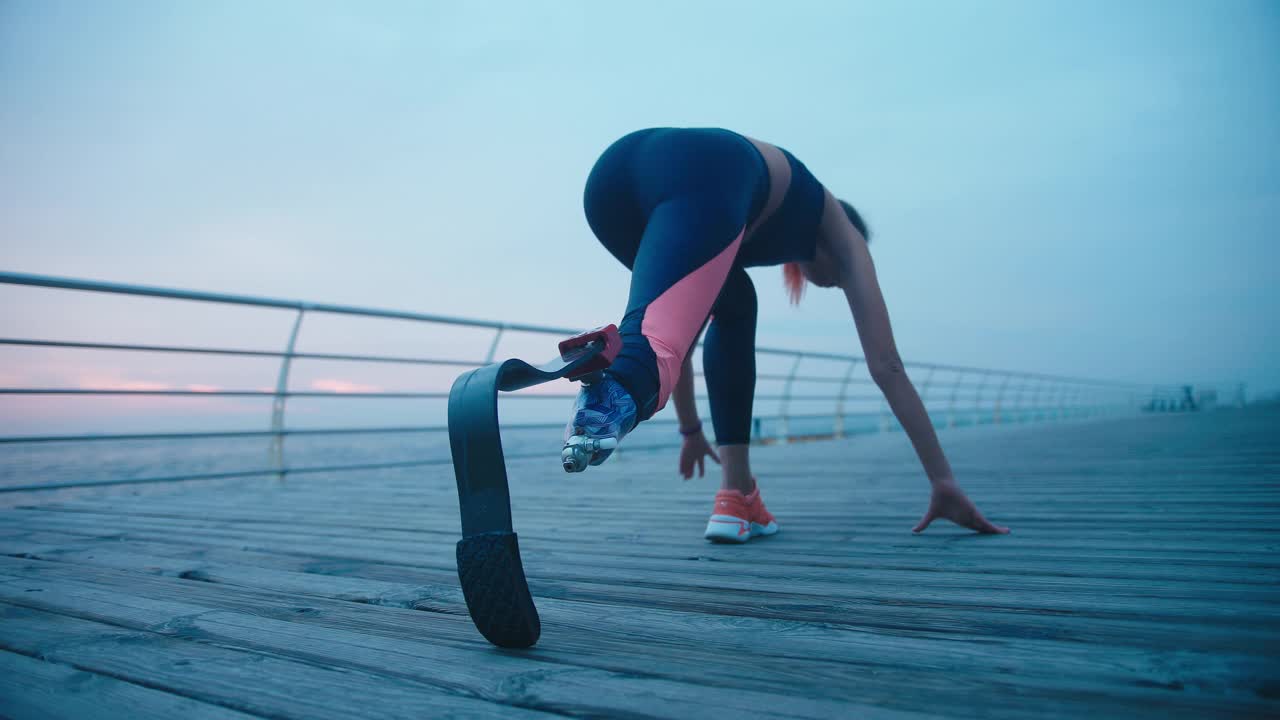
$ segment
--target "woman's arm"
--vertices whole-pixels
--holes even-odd
[[[926,409],[906,372],[896,347],[885,301],[881,292],[865,238],[847,219],[841,207],[831,194],[827,193],[824,211],[822,251],[829,254],[838,274],[836,281],[844,292],[852,314],[870,373],[911,442],[933,488],[933,498],[928,512],[915,531],[923,530],[935,517],[945,517],[967,527],[985,532],[1008,532],[988,522],[959,489]]]
[[[845,295],[854,320],[871,377],[883,393],[889,405],[911,441],[931,483],[953,479],[952,471],[938,440],[934,427],[918,394],[907,374],[897,350],[886,305],[878,281],[866,241],[846,218],[837,201],[828,193],[824,221],[833,216],[844,222],[834,223],[836,232],[829,236],[828,248],[832,253],[839,269],[839,284]]]
[[[694,374],[692,366],[692,348],[698,344],[696,338],[683,362],[680,376],[672,394],[681,433],[683,437],[678,467],[682,477],[687,480],[692,478],[695,466],[701,478],[705,473],[705,457],[711,457],[716,463],[720,462],[719,456],[711,447],[704,433],[701,429],[694,388]]]

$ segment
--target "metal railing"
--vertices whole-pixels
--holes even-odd
[[[290,373],[295,361],[305,360],[435,366],[473,367],[492,362],[506,333],[516,332],[565,337],[581,329],[478,320],[451,316],[331,304],[0,272],[0,284],[293,311],[294,315],[289,334],[278,351],[199,346],[75,341],[40,338],[0,338],[0,346],[51,348],[64,351],[92,350],[131,353],[170,353],[207,356],[273,358],[279,361],[273,389],[131,389],[83,387],[0,387],[0,396],[157,396],[258,397],[271,399],[268,428],[231,431],[0,436],[0,446],[80,442],[164,441],[263,438],[269,443],[267,466],[236,471],[165,476],[102,478],[0,487],[1,492],[258,476],[286,477],[291,474],[398,468],[447,463],[448,457],[290,467],[284,442],[289,436],[380,435],[447,432],[442,416],[434,424],[373,427],[288,428],[286,422],[290,398],[447,399],[447,391],[381,391],[327,392],[290,389]],[[1147,409],[1173,409],[1189,397],[1185,388],[1102,381],[1054,375],[929,363],[908,363],[907,368],[918,380],[921,395],[939,426],[1071,418]],[[782,382],[782,392],[756,392],[757,407],[776,402],[777,413],[756,415],[753,442],[765,443],[841,437],[875,428],[892,429],[891,414],[870,377],[858,377],[867,364],[858,356],[762,347],[756,353],[782,362],[785,372],[758,372],[759,385]],[[323,314],[387,319],[492,330],[486,357],[473,359],[388,355],[300,352],[297,345],[306,317]],[[512,399],[567,399],[572,393],[515,393],[503,396]],[[504,430],[560,428],[561,422],[504,424]],[[803,366],[815,363],[831,368],[830,373],[802,374]],[[645,425],[671,424],[671,420],[656,419]],[[829,405],[830,409],[812,410],[815,404]],[[798,405],[809,405],[810,411],[797,411]]]

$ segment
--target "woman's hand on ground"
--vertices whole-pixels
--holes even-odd
[[[699,431],[684,437],[679,460],[679,470],[682,477],[686,480],[692,479],[695,464],[698,471],[698,476],[702,477],[705,473],[705,457],[709,456],[718,464],[720,460],[717,454],[707,440],[704,433]]]
[[[928,509],[919,523],[911,531],[917,533],[923,532],[935,519],[946,519],[964,527],[986,534],[1006,534],[1010,530],[1006,527],[996,525],[988,521],[959,487],[953,479],[934,484]]]

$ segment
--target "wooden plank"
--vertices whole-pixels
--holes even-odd
[[[577,534],[531,528],[521,532],[531,550],[617,557],[688,557],[691,550],[724,558],[749,557],[753,562],[789,565],[797,563],[854,567],[871,558],[895,558],[903,561],[991,568],[998,571],[1007,561],[1021,562],[1018,572],[1069,572],[1072,566],[1096,562],[1119,562],[1119,570],[1139,573],[1162,572],[1167,580],[1187,576],[1187,572],[1168,569],[1176,565],[1193,565],[1199,573],[1228,568],[1242,569],[1234,581],[1247,582],[1258,578],[1257,569],[1279,569],[1268,544],[1251,543],[1224,530],[1216,532],[1212,545],[1184,537],[1157,541],[1137,535],[1078,542],[1023,533],[997,538],[980,538],[968,533],[949,533],[944,529],[922,537],[903,532],[879,537],[855,531],[813,540],[791,529],[765,541],[744,547],[714,546],[702,540],[703,517],[689,518],[678,531],[622,530],[613,533]],[[26,513],[20,517],[0,516],[0,526],[17,529],[77,532],[83,535],[139,536],[205,539],[252,537],[258,542],[306,542],[397,551],[451,547],[458,534],[415,530],[326,529],[322,531],[281,523],[132,518],[107,515]],[[1105,574],[1108,567],[1100,565],[1097,572]],[[767,545],[768,553],[754,550]]]
[[[772,589],[785,585],[788,597],[819,596],[837,603],[889,603],[900,605],[934,603],[960,609],[977,605],[990,614],[1013,611],[1022,615],[1044,611],[1116,618],[1172,618],[1183,622],[1228,625],[1240,619],[1247,625],[1276,623],[1280,616],[1276,609],[1280,594],[1274,587],[1184,583],[1181,587],[1131,581],[1098,582],[1093,580],[1028,578],[1004,581],[988,576],[952,577],[940,580],[927,573],[894,570],[842,571],[826,568],[777,570],[756,570],[748,579],[725,563],[656,560],[632,560],[615,567],[576,562],[529,560],[534,584],[559,581],[627,586],[686,588],[714,587],[717,592],[751,594],[763,599],[778,596]],[[98,564],[114,561],[114,566],[129,569],[132,555],[92,549],[81,551],[23,551],[23,556]],[[444,578],[454,578],[448,557],[434,565]],[[324,550],[314,545],[298,547],[298,551]],[[364,561],[375,562],[377,555],[370,554]],[[132,561],[132,569],[142,569],[138,561]]]
[[[33,512],[60,514],[92,513],[158,519],[188,518],[250,522],[289,522],[320,527],[340,525],[390,531],[421,527],[435,509],[416,497],[414,510],[406,510],[403,501],[385,505],[373,503],[366,498],[273,496],[261,498],[254,507],[222,506],[210,503],[208,515],[196,515],[189,506],[150,504],[145,508],[117,508],[62,506],[3,511],[5,517],[17,517]],[[1121,536],[1134,534],[1133,523],[1141,520],[1144,532],[1175,531],[1183,538],[1213,537],[1194,525],[1196,521],[1222,523],[1220,530],[1256,534],[1273,542],[1278,540],[1273,520],[1280,517],[1280,503],[1255,500],[1233,508],[1225,505],[1218,514],[1204,507],[1206,499],[1195,500],[1180,510],[1145,503],[1135,511],[1109,512],[1058,497],[1059,507],[1091,512],[1091,518],[1063,518],[1061,510],[1037,513],[1014,507],[1013,512],[1038,533],[1077,534],[1084,530]],[[627,496],[594,500],[576,499],[572,504],[553,498],[529,503],[520,516],[528,522],[552,521],[560,532],[578,526],[599,530],[600,511],[614,512],[609,503],[624,502],[627,520],[635,524],[679,526],[691,517],[706,516],[707,497],[695,502],[676,502],[677,498],[641,501]],[[823,505],[804,507],[798,499],[768,497],[770,504],[786,508],[786,517],[797,522],[838,524],[849,521],[853,512],[859,527],[882,528],[894,534],[906,534],[901,525],[918,519],[914,512],[907,515],[899,504],[869,508],[859,500],[830,495]],[[456,532],[447,515],[421,530],[437,532]],[[336,500],[352,503],[339,514],[332,503]]]
[[[1266,574],[1256,574],[1252,583],[1228,582],[1219,577],[1184,578],[1154,582],[1140,578],[1081,577],[1067,573],[1035,575],[1010,572],[1004,566],[983,568],[977,572],[957,572],[943,564],[908,569],[897,565],[866,565],[851,567],[836,565],[753,565],[750,559],[710,555],[620,560],[613,567],[633,579],[651,568],[686,585],[703,585],[718,578],[736,579],[748,572],[755,581],[769,580],[781,583],[817,583],[858,584],[864,591],[874,588],[886,593],[912,593],[919,589],[932,592],[991,592],[1012,580],[1003,575],[1015,576],[1018,590],[1038,594],[1043,599],[1072,598],[1085,594],[1121,598],[1205,601],[1216,603],[1273,604],[1280,596],[1280,592]],[[19,538],[0,540],[0,554],[91,564],[105,562],[101,543],[87,538],[57,544],[26,542]],[[245,542],[191,544],[132,540],[114,537],[106,549],[119,557],[123,551],[162,556],[213,559],[220,550],[243,550]],[[288,558],[308,558],[317,569],[327,564],[343,567],[342,559],[357,560],[344,566],[357,567],[365,563],[390,564],[396,558],[373,552],[339,558],[331,554],[336,549],[330,544],[315,543],[289,548]],[[448,557],[434,563],[418,557],[401,572],[432,568],[452,573]],[[596,567],[593,561],[576,555],[557,558],[561,564],[580,568]],[[593,579],[601,583],[613,575],[592,573]],[[258,556],[270,556],[260,550]],[[833,594],[843,596],[843,589]]]
[[[247,714],[281,718],[403,718],[415,720],[425,717],[474,718],[550,718],[544,713],[488,703],[401,678],[383,677],[349,668],[335,669],[256,652],[181,639],[178,629],[205,610],[173,602],[154,604],[143,613],[134,608],[134,617],[152,619],[169,618],[152,630],[131,630],[100,622],[0,603],[0,643],[4,650],[37,657],[192,699],[192,703],[218,704]],[[128,609],[127,598],[103,598],[102,607],[91,609],[98,617],[111,618]],[[90,693],[83,700],[88,703],[96,701],[113,712],[122,709],[106,694]],[[11,592],[7,583],[0,583],[0,592]],[[94,712],[80,717],[98,717]]]
[[[827,565],[753,565],[751,560],[773,549],[772,543],[705,556],[708,560],[734,553],[740,556],[708,563],[701,554],[652,558],[560,553],[537,549],[525,553],[529,565],[541,579],[633,582],[642,575],[647,582],[701,587],[712,581],[722,588],[756,588],[763,579],[787,584],[793,591],[841,598],[918,597],[927,600],[994,601],[999,594],[1001,602],[1028,609],[1049,608],[1066,611],[1084,603],[1097,610],[1138,611],[1147,616],[1159,615],[1167,605],[1179,616],[1196,610],[1218,616],[1235,607],[1261,621],[1274,616],[1278,594],[1266,573],[1250,575],[1255,584],[1223,582],[1218,576],[1212,584],[1198,578],[1152,581],[1124,577],[1113,579],[1076,575],[1054,568],[1060,574],[1037,577],[1001,569],[1001,565],[969,561],[971,572],[956,572],[946,559],[937,560],[925,573],[899,567],[866,566],[853,568]],[[342,557],[370,562],[393,562],[451,570],[453,561],[451,545],[349,541],[342,542]],[[336,553],[335,542],[320,542],[302,535],[290,542],[234,531],[219,546],[238,547],[249,545],[262,549],[296,553]],[[21,544],[6,549],[25,554],[38,552]],[[213,546],[207,536],[199,542]],[[184,542],[193,533],[183,533]]]
[[[78,669],[69,665],[59,664],[0,650],[0,715],[15,720],[38,719],[45,720],[93,718],[97,720],[171,720],[178,718],[197,720],[249,720],[255,716]]]

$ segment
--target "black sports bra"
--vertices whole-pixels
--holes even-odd
[[[825,202],[825,189],[799,160],[787,150],[780,148],[791,168],[790,184],[780,205],[764,224],[757,228],[738,253],[737,264],[747,267],[775,265],[791,262],[809,261],[814,257],[818,231]]]

